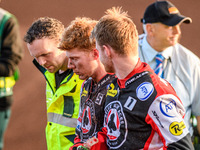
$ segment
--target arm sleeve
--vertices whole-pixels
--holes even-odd
[[[185,111],[183,106],[180,100],[175,96],[171,94],[165,94],[167,95],[158,96],[160,97],[156,98],[150,107],[148,111],[148,115],[146,119],[146,122],[151,125],[152,128],[155,133],[149,140],[152,144],[154,140],[158,135],[165,148],[170,149],[179,149],[177,150],[186,149],[193,149],[193,146],[191,141],[191,137],[188,130],[185,125],[183,118],[185,114]]]
[[[189,132],[187,135],[178,141],[173,143],[169,144],[167,150],[176,150],[174,149],[179,150],[186,150],[186,149],[190,150],[194,150],[194,148],[192,144],[189,143],[193,143],[191,141],[191,137]],[[188,142],[189,141],[191,142]]]
[[[19,63],[23,56],[23,52],[22,41],[20,35],[19,27],[16,19],[13,15],[5,24],[3,31],[0,53],[0,76],[12,76],[17,67]]]
[[[103,130],[96,133],[96,138],[98,139],[98,143],[96,143],[96,144],[92,146],[90,150],[107,150],[108,149],[106,141],[107,137],[107,131],[106,127],[104,127],[101,129]]]
[[[77,135],[74,140],[74,144],[81,142],[81,140],[78,135]]]
[[[98,140],[98,142],[88,149],[93,150],[107,150],[108,148],[107,149],[106,138],[107,130],[105,126],[103,129],[102,127],[102,131],[97,132],[95,136]],[[77,136],[74,141],[74,144],[71,148],[70,146],[70,150],[76,150],[78,146],[82,146],[85,147],[85,145],[85,144],[88,145],[85,143],[79,141],[81,140],[77,137],[79,136]],[[89,143],[90,145],[90,142]],[[87,146],[86,147],[88,148]]]
[[[194,63],[194,67],[192,67],[193,70],[191,71],[193,74],[191,78],[190,77],[190,81],[192,81],[191,85],[192,87],[189,92],[190,92],[192,101],[192,106],[191,111],[192,109],[192,114],[196,116],[200,116],[200,108],[199,110],[200,104],[200,94],[199,90],[200,86],[200,62],[199,57],[198,59],[197,57],[195,61],[195,57],[193,60],[195,64]]]
[[[80,135],[82,123],[82,109],[81,111],[82,102],[81,97],[84,83],[83,82],[81,89],[80,96],[80,100],[79,113],[77,121],[76,131],[75,131],[77,136],[76,137],[74,140],[74,142],[75,144],[79,142],[81,142]]]

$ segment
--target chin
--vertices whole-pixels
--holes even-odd
[[[176,40],[174,40],[170,42],[170,46],[173,46],[177,44],[179,42]]]
[[[51,73],[56,73],[52,70],[48,70],[47,68],[47,71]]]
[[[106,72],[111,73],[115,73],[113,68],[109,67],[105,67]]]
[[[79,79],[84,80],[85,80],[89,77],[81,76],[79,75]]]
[[[48,72],[53,73],[55,73],[59,70],[52,69],[48,69],[47,68]]]

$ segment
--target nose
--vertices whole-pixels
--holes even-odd
[[[44,58],[40,57],[38,58],[37,59],[38,63],[42,66],[44,66],[46,62],[46,60]]]
[[[173,26],[173,33],[176,34],[180,34],[181,32],[180,25],[175,25],[177,26]]]
[[[75,66],[69,57],[68,62],[68,68],[70,69],[74,69],[75,67]]]

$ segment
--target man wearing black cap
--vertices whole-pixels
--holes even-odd
[[[145,34],[139,39],[139,54],[141,61],[147,62],[151,67],[160,77],[165,79],[169,81],[172,85],[183,103],[186,112],[184,120],[192,136],[193,130],[190,120],[191,115],[196,116],[198,126],[196,127],[200,133],[200,94],[199,90],[200,86],[200,63],[199,58],[190,51],[178,43],[180,38],[181,32],[180,26],[182,22],[187,24],[192,22],[191,18],[181,15],[179,11],[173,4],[168,1],[156,1],[156,2],[148,6],[145,12],[142,20]]]

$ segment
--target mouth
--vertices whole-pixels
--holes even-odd
[[[169,39],[173,40],[176,40],[180,37],[178,36],[174,36]]]
[[[54,66],[50,65],[51,66],[44,66],[44,68],[50,72],[54,70]]]
[[[51,67],[51,65],[46,63],[42,65],[44,66],[43,67],[47,68]]]
[[[51,68],[51,66],[44,66],[47,70]]]
[[[81,73],[77,72],[74,71],[75,74],[80,75],[80,74]]]

